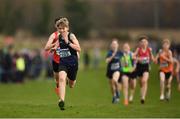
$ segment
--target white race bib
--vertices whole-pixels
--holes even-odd
[[[119,63],[112,63],[111,66],[111,70],[115,70],[120,68],[120,67]]]
[[[71,56],[71,54],[69,48],[65,49],[63,49],[57,48],[56,50],[56,54],[60,56],[62,58]]]
[[[140,60],[141,63],[144,64],[148,64],[149,62],[149,57],[142,57]]]
[[[163,62],[161,63],[160,64],[160,68],[168,67],[168,65],[169,67],[168,62]]]

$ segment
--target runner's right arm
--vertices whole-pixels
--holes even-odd
[[[46,44],[44,49],[47,51],[51,51],[56,49],[57,47],[57,42],[53,43],[53,42],[55,38],[54,32],[53,34],[51,34]],[[57,39],[57,41],[58,41],[58,40]]]
[[[173,63],[173,59],[172,52],[171,53],[170,49],[168,53],[169,57],[163,56],[161,57],[168,62],[169,62]]]
[[[158,64],[159,54],[159,53],[155,56],[154,63],[157,64]]]
[[[109,56],[107,56],[106,61],[106,63],[112,62],[111,61],[114,57],[115,56],[117,51],[116,51],[114,52],[113,52],[112,56],[107,57]]]

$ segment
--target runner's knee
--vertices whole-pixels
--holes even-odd
[[[59,77],[59,82],[64,82],[66,80],[65,77]]]

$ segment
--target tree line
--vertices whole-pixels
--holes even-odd
[[[25,0],[0,0],[0,33],[9,35],[13,35],[19,29],[31,31],[35,35],[47,35],[54,30],[54,20],[56,17],[63,16],[67,17],[70,21],[71,31],[75,33],[80,37],[88,37],[91,30],[95,30],[114,29],[143,27],[148,28],[180,28],[180,17],[179,13],[180,9],[180,0],[85,0],[33,0],[29,1]]]

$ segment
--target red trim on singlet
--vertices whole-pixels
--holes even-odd
[[[53,54],[53,61],[57,63],[61,62],[60,61],[60,56],[56,54],[56,51],[54,51]],[[53,39],[53,43],[57,41],[58,39],[58,32],[54,32],[55,36],[54,41]]]

